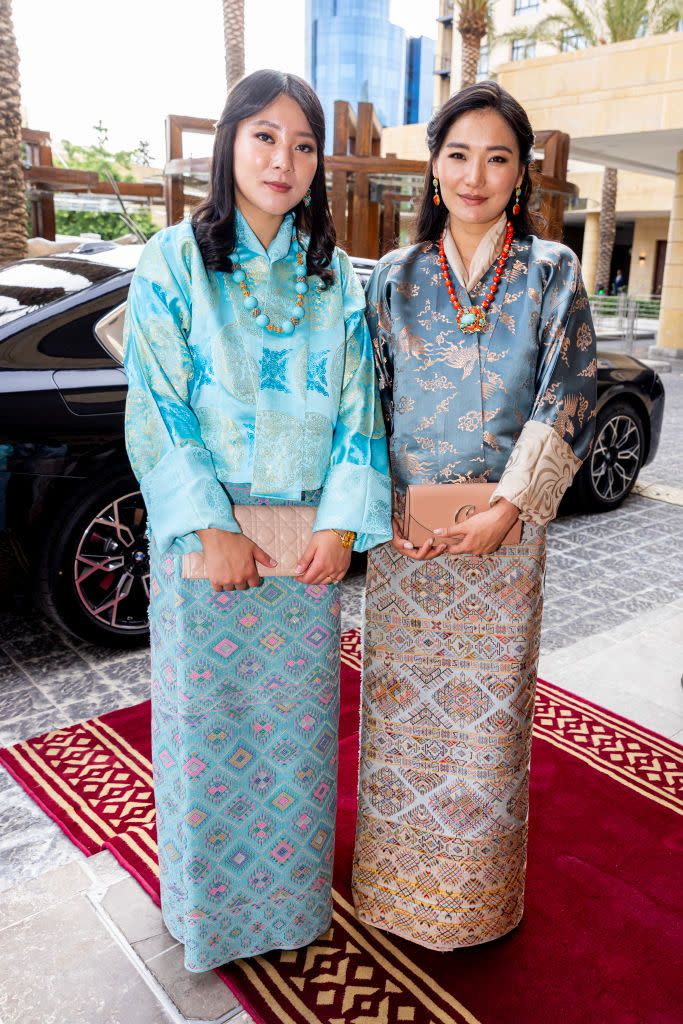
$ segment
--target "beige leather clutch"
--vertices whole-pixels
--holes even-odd
[[[436,485],[412,485],[407,487],[403,531],[404,535],[415,547],[419,547],[430,537],[434,537],[434,530],[438,528],[447,528],[489,508],[489,502],[497,484],[477,483],[455,483]],[[505,545],[520,544],[522,530],[522,522],[518,519],[501,543]]]
[[[298,560],[304,553],[311,539],[317,508],[309,506],[294,505],[286,506],[254,505],[235,505],[232,511],[243,533],[277,561],[277,566],[273,568],[257,563],[259,576],[293,576]],[[189,553],[182,556],[182,577],[186,579],[207,579],[203,551]]]

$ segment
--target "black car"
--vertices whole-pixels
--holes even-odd
[[[120,648],[146,641],[149,572],[145,539],[146,513],[125,452],[122,424],[127,383],[121,364],[122,307],[141,247],[92,241],[68,253],[21,261],[0,269],[0,556],[6,581],[12,584],[20,571],[31,581],[33,599],[60,625],[79,638]],[[627,355],[600,353],[598,374],[599,406],[595,444],[565,500],[581,511],[613,510],[630,492],[641,467],[654,458],[658,446],[664,406],[664,389],[658,374]],[[373,261],[354,260],[361,279],[367,280]]]

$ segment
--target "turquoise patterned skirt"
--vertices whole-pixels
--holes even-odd
[[[152,745],[162,912],[168,931],[185,946],[185,968],[197,972],[274,949],[303,947],[328,929],[332,914],[331,894],[337,785],[337,737],[339,706],[340,603],[338,586],[308,586],[286,577],[270,577],[256,590],[215,593],[208,581],[181,579],[181,556],[161,556],[151,543]]]

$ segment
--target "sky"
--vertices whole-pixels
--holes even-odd
[[[141,139],[149,142],[153,163],[160,165],[165,160],[164,118],[169,113],[218,118],[225,98],[222,11],[222,0],[117,0],[112,4],[92,0],[11,0],[20,61],[22,105],[29,128],[50,131],[55,147],[63,137],[85,146],[97,141],[92,126],[100,121],[108,128],[111,149],[135,149]],[[247,73],[265,66],[304,75],[304,0],[245,0],[245,60]],[[404,27],[409,35],[436,35],[437,0],[391,0],[391,20]],[[209,154],[211,137],[186,138],[186,156]]]

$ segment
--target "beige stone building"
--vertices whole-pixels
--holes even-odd
[[[662,296],[662,310],[658,346],[683,350],[683,33],[641,38],[616,45],[585,48],[579,38],[565,38],[562,52],[522,37],[514,43],[499,38],[509,32],[533,26],[556,6],[553,0],[493,0],[497,39],[490,48],[484,41],[479,79],[495,78],[525,105],[535,130],[560,129],[571,135],[569,177],[579,188],[579,199],[565,213],[565,239],[581,256],[589,289],[595,281],[602,172],[604,166],[618,167],[617,232],[612,270],[621,269],[627,279],[629,294],[637,297]],[[443,102],[460,84],[460,41],[451,0],[440,0],[435,69],[435,104]],[[384,129],[382,150],[406,157],[426,157],[424,124]]]

